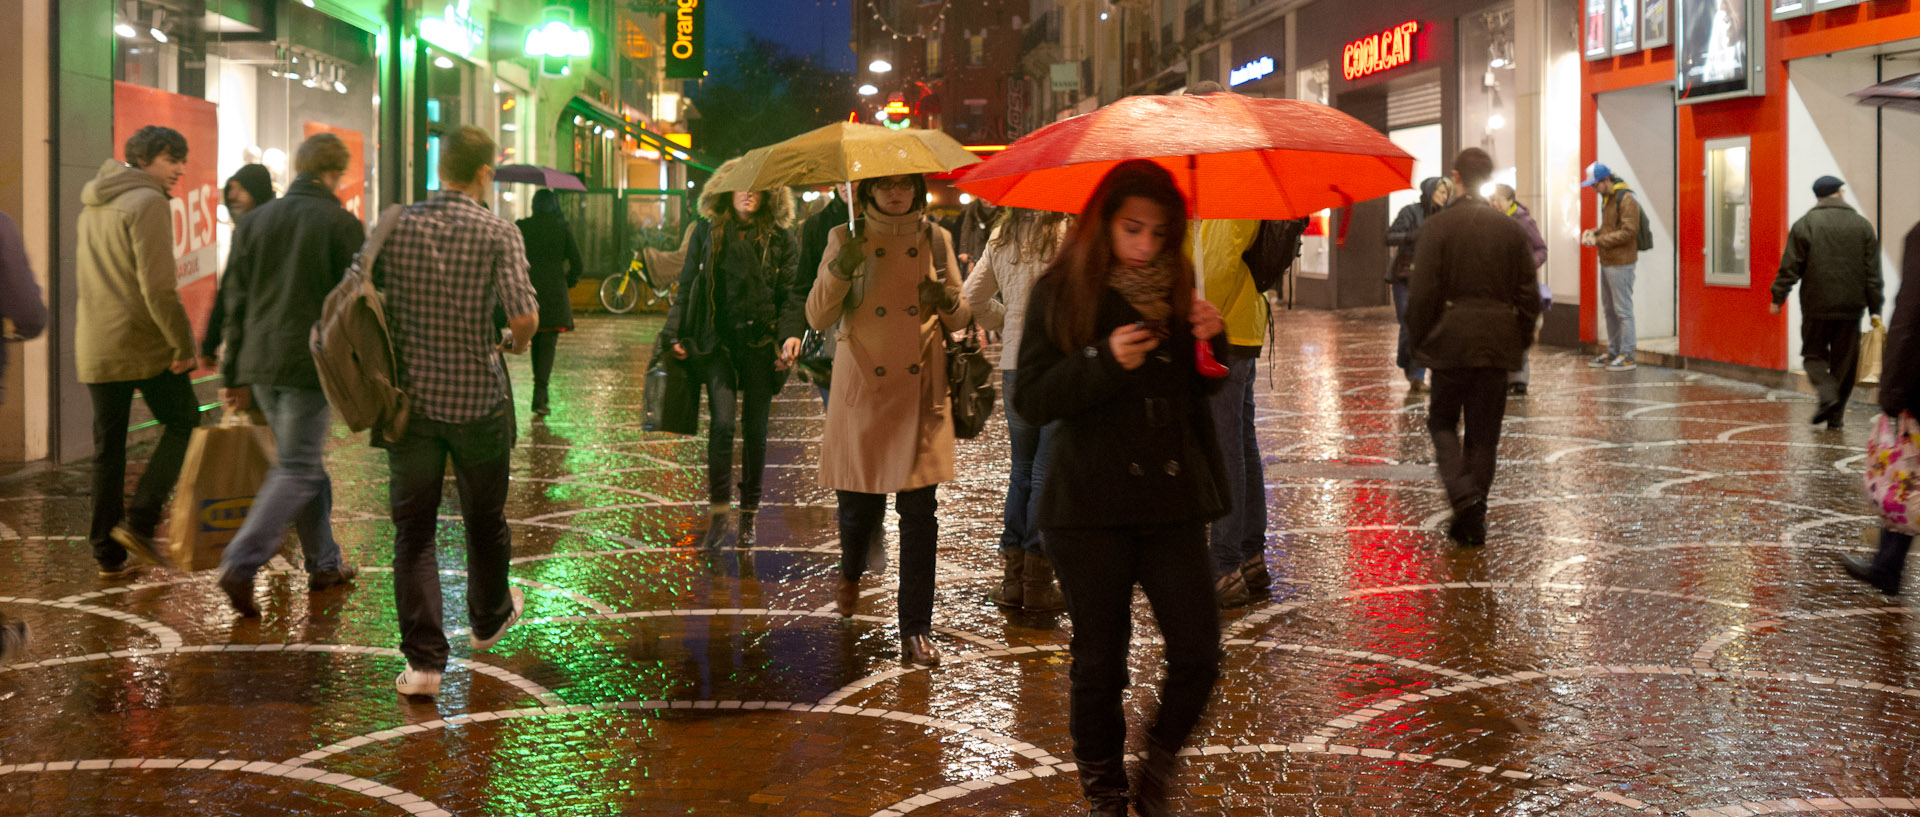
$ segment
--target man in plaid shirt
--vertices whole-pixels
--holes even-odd
[[[382,290],[402,388],[411,398],[411,417],[403,438],[389,445],[391,516],[396,529],[394,585],[406,670],[396,680],[396,691],[408,696],[437,694],[449,647],[444,631],[435,534],[447,460],[452,460],[468,544],[468,612],[475,651],[492,647],[520,617],[524,604],[520,591],[507,583],[511,544],[504,511],[515,430],[509,382],[500,351],[524,354],[538,325],[536,298],[519,229],[480,204],[493,187],[494,140],[479,128],[466,127],[442,138],[439,167],[442,189],[430,199],[404,208],[377,261],[374,275]],[[498,306],[508,315],[511,338],[503,342],[493,317]]]

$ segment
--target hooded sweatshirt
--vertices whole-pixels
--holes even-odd
[[[1433,199],[1442,180],[1438,177],[1429,177],[1420,184],[1421,195],[1418,202],[1404,206],[1389,227],[1386,237],[1386,245],[1396,248],[1386,279],[1389,283],[1406,283],[1413,268],[1415,249],[1421,228],[1427,217],[1438,210]]]
[[[148,379],[166,370],[172,362],[197,357],[192,329],[177,292],[169,197],[159,178],[111,159],[82,190],[83,208],[76,223],[78,295],[75,346],[78,379],[86,384]]]

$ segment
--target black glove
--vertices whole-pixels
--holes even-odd
[[[940,313],[950,313],[957,307],[959,294],[957,288],[951,287],[938,280],[930,279],[922,279],[918,286],[918,294],[921,301]]]
[[[860,274],[859,270],[866,260],[866,239],[862,236],[854,235],[842,244],[837,255],[831,264],[831,270],[835,276],[844,280],[851,280]]]

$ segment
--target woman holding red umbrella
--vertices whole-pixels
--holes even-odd
[[[1171,815],[1167,796],[1179,752],[1205,709],[1219,668],[1219,625],[1208,553],[1207,524],[1225,513],[1227,489],[1207,397],[1225,381],[1200,374],[1193,349],[1200,343],[1223,344],[1220,312],[1193,292],[1193,269],[1180,253],[1189,216],[1171,174],[1151,161],[1128,161],[1115,166],[1095,189],[1061,252],[1032,292],[1013,390],[1015,411],[1034,424],[1059,423],[1038,519],[1073,621],[1070,722],[1075,758],[1092,815],[1125,816],[1130,788],[1123,761],[1127,732],[1121,697],[1127,685],[1133,587],[1144,588],[1165,641],[1168,666],[1158,712],[1151,726],[1136,799],[1142,815]]]

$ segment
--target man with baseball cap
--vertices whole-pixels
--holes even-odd
[[[1636,339],[1634,317],[1633,286],[1640,244],[1641,212],[1633,191],[1604,164],[1596,162],[1588,166],[1581,188],[1594,188],[1602,197],[1602,213],[1599,226],[1582,233],[1581,242],[1584,246],[1596,247],[1602,275],[1600,290],[1606,323],[1608,350],[1587,363],[1589,367],[1618,372],[1630,371],[1635,368]]]
[[[1771,313],[1778,314],[1796,282],[1800,283],[1802,354],[1808,379],[1816,390],[1820,405],[1809,422],[1835,430],[1843,427],[1845,408],[1856,379],[1862,311],[1876,319],[1883,304],[1883,280],[1877,235],[1872,224],[1845,202],[1843,181],[1833,176],[1821,176],[1812,187],[1819,202],[1791,227],[1772,289]]]

